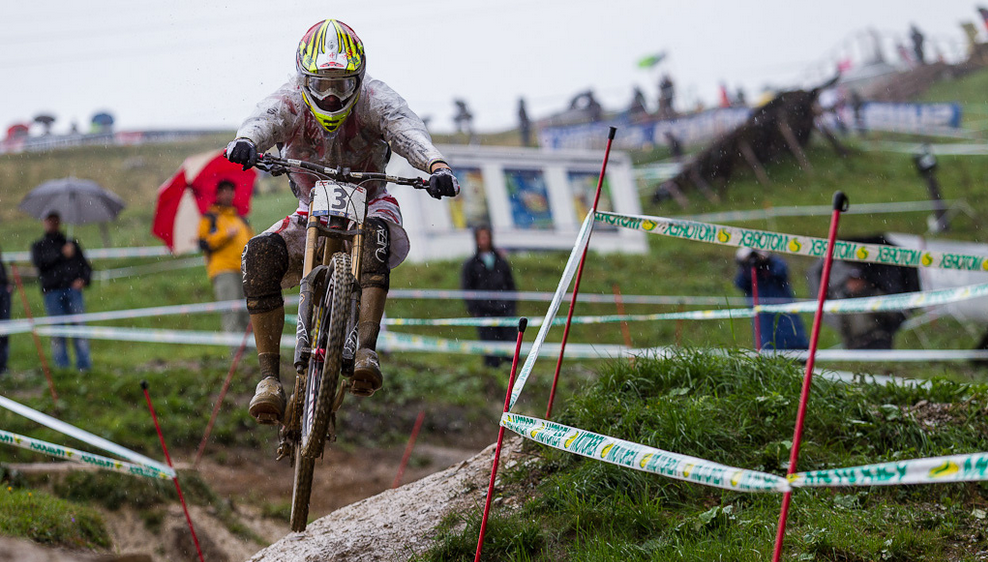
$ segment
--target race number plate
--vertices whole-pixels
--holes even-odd
[[[341,184],[326,180],[316,181],[311,193],[310,211],[313,216],[323,216],[332,215],[351,219],[358,223],[364,221],[366,210],[366,189],[357,186],[348,184]]]

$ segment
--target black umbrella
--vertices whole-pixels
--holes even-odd
[[[58,213],[62,221],[68,224],[81,224],[97,222],[107,222],[114,219],[125,206],[123,200],[113,192],[109,191],[90,180],[69,177],[44,182],[26,195],[19,205],[19,209],[39,219],[43,219],[52,213]]]

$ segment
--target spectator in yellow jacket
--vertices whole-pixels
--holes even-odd
[[[213,286],[215,298],[219,301],[244,300],[241,268],[241,256],[246,243],[254,234],[246,219],[240,216],[232,205],[236,187],[231,181],[220,181],[217,187],[215,202],[202,217],[199,226],[199,244],[205,256],[207,273]],[[224,332],[245,333],[249,320],[246,310],[227,310],[222,315],[222,327]]]

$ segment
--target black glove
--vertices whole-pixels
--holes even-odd
[[[258,152],[253,142],[245,138],[238,138],[228,144],[226,151],[226,158],[231,162],[243,165],[243,170],[247,170],[255,165],[258,159]]]
[[[429,179],[429,185],[427,188],[428,193],[435,199],[441,199],[442,196],[451,197],[458,195],[460,188],[457,180],[455,176],[449,168],[437,168],[431,175]]]

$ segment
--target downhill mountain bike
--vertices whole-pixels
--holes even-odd
[[[296,379],[279,433],[278,460],[288,457],[294,468],[293,494],[290,523],[293,531],[300,532],[306,529],[315,461],[323,455],[325,444],[336,440],[336,415],[352,383],[361,291],[359,284],[368,202],[362,184],[368,181],[380,181],[425,189],[429,182],[421,178],[402,178],[379,173],[357,172],[263,154],[255,167],[273,174],[298,173],[319,177],[311,191],[298,314],[294,360]]]

